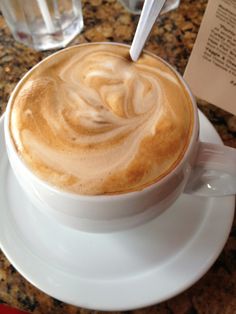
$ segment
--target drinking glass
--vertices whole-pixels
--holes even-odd
[[[140,14],[144,1],[145,0],[119,0],[124,7],[130,12],[134,14]],[[179,6],[180,2],[180,0],[167,0],[161,12],[161,14],[163,14],[175,9]]]
[[[37,50],[41,50],[54,49],[64,47],[78,34],[80,33],[83,27],[83,19],[81,5],[81,0],[0,0],[0,9],[15,39],[20,42]]]

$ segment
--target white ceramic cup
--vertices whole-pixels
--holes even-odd
[[[236,193],[236,150],[225,146],[199,142],[199,118],[196,104],[191,92],[181,76],[169,65],[173,72],[177,74],[189,94],[192,101],[194,119],[193,132],[187,149],[182,159],[172,171],[159,181],[139,191],[131,192],[115,195],[105,195],[91,196],[79,195],[64,191],[52,186],[38,178],[27,166],[19,156],[16,150],[11,137],[9,127],[10,112],[14,96],[16,92],[27,79],[30,72],[41,65],[48,58],[54,58],[59,54],[63,53],[63,50],[50,56],[38,64],[25,75],[18,84],[10,97],[5,116],[4,126],[7,151],[11,166],[21,186],[35,207],[56,219],[66,226],[85,231],[92,232],[109,232],[119,230],[136,226],[149,220],[159,215],[171,205],[184,192],[197,194],[207,196],[215,196],[232,195]]]

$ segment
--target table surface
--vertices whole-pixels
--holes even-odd
[[[236,314],[236,222],[234,222],[229,238],[220,256],[204,277],[188,290],[174,298],[163,303],[148,308],[129,312],[137,314],[153,313],[162,314]],[[182,0],[180,7],[176,10],[161,16],[154,27],[146,47],[150,51],[160,56],[171,64],[182,74],[186,66],[190,54],[207,4],[207,0]],[[85,26],[84,30],[70,45],[84,42],[105,41],[111,41],[127,43],[131,43],[138,17],[130,14],[115,0],[83,0],[83,10]],[[95,314],[100,312],[77,308],[63,303],[43,293],[26,281],[10,264],[0,251],[0,302],[34,313],[47,314],[54,313],[58,314],[91,313]],[[21,77],[33,66],[52,52],[37,52],[18,43],[14,40],[2,16],[0,14],[0,113],[4,112],[9,96],[14,87]],[[198,105],[213,124],[217,130],[225,144],[236,148],[236,117],[203,101],[198,100]]]

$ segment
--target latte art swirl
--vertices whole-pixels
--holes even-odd
[[[95,194],[118,193],[141,189],[167,174],[180,160],[187,146],[191,132],[192,114],[189,97],[177,76],[166,65],[156,58],[145,53],[137,63],[130,62],[128,55],[128,48],[124,46],[100,44],[94,44],[69,48],[44,61],[25,78],[19,91],[15,97],[11,117],[11,132],[16,147],[21,157],[37,175],[50,183],[66,190],[81,194]]]

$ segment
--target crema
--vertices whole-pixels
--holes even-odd
[[[11,135],[18,152],[23,161],[35,175],[50,184],[66,191],[84,195],[114,194],[140,190],[158,181],[169,173],[182,159],[190,140],[193,124],[193,111],[190,98],[185,88],[174,71],[157,57],[144,52],[136,64],[129,59],[129,47],[115,44],[86,44],[65,49],[41,62],[23,79],[13,99],[10,122]]]

